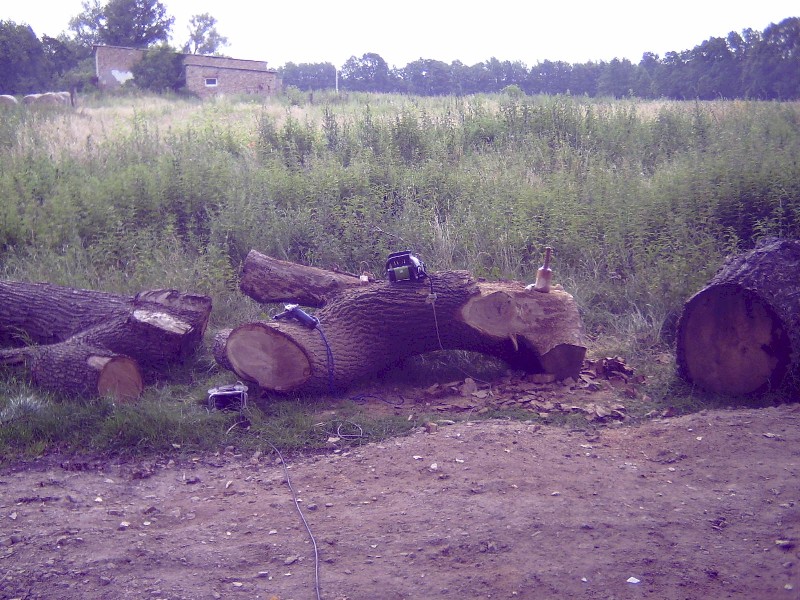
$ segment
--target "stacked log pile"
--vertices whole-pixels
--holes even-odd
[[[33,384],[72,395],[107,395],[123,401],[138,398],[145,384],[155,380],[171,366],[186,359],[201,344],[211,311],[211,299],[205,296],[188,294],[173,290],[150,290],[131,296],[118,295],[100,291],[70,288],[47,283],[0,281],[0,362],[0,366],[25,369]]]
[[[345,388],[362,377],[378,372],[411,356],[441,350],[464,350],[478,352],[501,358],[514,368],[551,374],[556,378],[578,377],[586,350],[579,311],[571,295],[557,288],[545,293],[528,290],[519,282],[482,282],[463,271],[436,272],[419,281],[365,281],[355,276],[277,260],[252,250],[245,260],[239,289],[261,303],[290,302],[317,309],[313,315],[319,326],[303,324],[295,320],[249,322],[217,333],[212,351],[218,363],[241,378],[273,392],[317,392]]]

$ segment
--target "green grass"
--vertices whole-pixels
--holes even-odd
[[[285,451],[314,451],[330,447],[329,438],[338,437],[337,446],[345,448],[404,434],[420,424],[419,420],[396,416],[373,416],[367,411],[347,407],[342,411],[330,411],[331,404],[321,399],[263,399],[251,401],[245,411],[209,410],[205,398],[205,387],[200,384],[189,386],[172,385],[161,388],[150,388],[136,404],[115,404],[107,399],[78,399],[44,395],[38,390],[26,390],[24,383],[11,380],[3,391],[0,406],[0,462],[35,458],[45,454],[70,454],[118,457],[181,455],[198,452],[213,452],[232,446],[239,452],[263,451],[271,444]]]
[[[237,291],[239,268],[249,249],[305,264],[380,273],[386,255],[402,246],[422,257],[430,270],[467,269],[478,276],[533,281],[545,245],[555,247],[554,278],[576,297],[594,352],[623,355],[653,377],[652,406],[679,406],[681,411],[731,403],[684,388],[656,358],[671,353],[670,336],[684,301],[707,282],[727,254],[747,249],[765,235],[800,236],[800,103],[599,101],[569,97],[487,96],[424,98],[394,95],[320,93],[277,97],[262,104],[243,97],[210,101],[142,95],[84,97],[78,110],[4,110],[0,122],[0,277],[127,293],[168,286],[213,297],[212,330],[256,318],[263,309]],[[250,430],[233,427],[230,415],[208,414],[198,404],[206,389],[229,379],[206,354],[168,386],[149,388],[140,404],[115,407],[101,400],[56,398],[30,389],[12,373],[2,376],[0,411],[21,414],[3,423],[0,440],[3,455],[64,451],[134,453],[209,448],[268,437],[294,448],[321,447],[326,442],[312,418],[318,398],[254,407]],[[375,421],[357,411],[352,417],[374,438],[408,430],[391,418]],[[475,357],[420,358],[431,372],[476,365]]]

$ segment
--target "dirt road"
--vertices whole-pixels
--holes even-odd
[[[204,456],[177,461],[105,464],[48,458],[0,473],[0,597],[80,599],[186,598],[315,599],[315,570],[319,571],[320,598],[353,600],[511,598],[800,599],[800,405],[765,409],[717,411],[587,432],[513,421],[465,422],[340,452],[287,459],[291,482],[318,549],[318,565],[310,536],[298,515],[279,460],[268,447],[263,454]]]

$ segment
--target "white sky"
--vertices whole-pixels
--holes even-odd
[[[265,60],[274,69],[288,62],[301,63],[330,62],[339,68],[350,57],[372,52],[379,54],[391,66],[401,67],[420,58],[440,60],[449,63],[457,59],[469,66],[492,58],[523,62],[529,67],[546,60],[576,63],[626,58],[637,64],[644,52],[664,53],[690,49],[711,37],[724,37],[730,32],[750,28],[759,31],[786,18],[800,16],[798,0],[668,0],[656,3],[639,0],[497,0],[481,3],[449,0],[312,0],[268,3],[255,0],[161,0],[175,20],[172,31],[174,45],[180,47],[186,40],[189,17],[207,12],[217,19],[217,30],[231,42],[222,52],[235,58]],[[39,38],[43,33],[54,37],[67,29],[70,18],[82,12],[82,0],[16,0],[3,0],[0,19],[30,24]]]

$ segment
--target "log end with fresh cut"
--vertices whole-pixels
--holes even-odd
[[[98,370],[99,374],[97,380],[96,392],[98,396],[111,398],[121,402],[129,402],[137,400],[142,393],[144,387],[141,372],[136,361],[128,357],[121,356],[101,357],[90,359],[88,364]]]
[[[709,392],[733,395],[747,395],[775,389],[785,385],[797,387],[798,351],[800,347],[800,270],[800,241],[770,238],[764,241],[751,251],[734,257],[726,262],[714,278],[685,304],[678,326],[676,357],[679,375]]]

